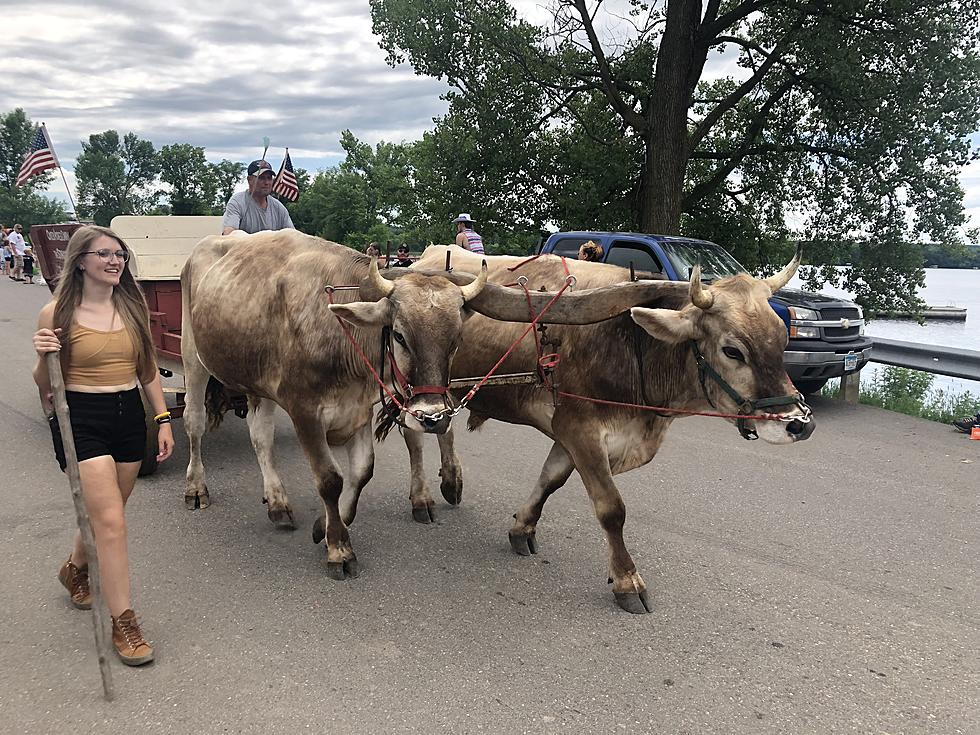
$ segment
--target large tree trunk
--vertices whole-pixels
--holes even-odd
[[[641,231],[660,234],[679,234],[688,151],[687,117],[693,91],[703,67],[704,55],[698,53],[697,33],[700,22],[701,4],[700,0],[669,0],[666,25],[658,53],[652,94],[649,104],[649,126],[645,135],[645,168],[640,202],[639,223]]]

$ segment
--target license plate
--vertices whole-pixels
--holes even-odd
[[[847,372],[853,371],[857,369],[858,359],[858,353],[851,352],[846,354],[844,358],[844,371]]]

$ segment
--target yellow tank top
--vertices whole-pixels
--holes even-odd
[[[96,330],[76,324],[71,328],[70,341],[70,363],[67,367],[64,378],[66,385],[95,386],[112,386],[128,384],[137,377],[137,352],[135,343],[126,328],[108,332]]]

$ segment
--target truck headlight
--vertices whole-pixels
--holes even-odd
[[[816,321],[820,319],[820,314],[815,310],[797,307],[789,307],[791,319],[802,321]]]
[[[820,314],[815,310],[798,307],[789,307],[790,323],[789,338],[820,338],[819,328],[808,323],[820,320]]]

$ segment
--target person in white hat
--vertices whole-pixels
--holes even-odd
[[[455,240],[455,244],[465,249],[481,254],[485,253],[482,237],[473,229],[474,222],[469,213],[462,213],[452,221],[457,224],[457,235]]]

